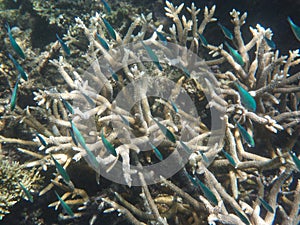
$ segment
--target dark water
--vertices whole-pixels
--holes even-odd
[[[233,27],[230,21],[231,18],[229,14],[234,8],[242,13],[247,12],[248,16],[246,20],[246,24],[243,26],[242,30],[246,41],[250,39],[252,35],[248,28],[249,26],[254,27],[259,24],[265,28],[270,28],[273,32],[273,38],[281,54],[287,54],[290,49],[296,49],[300,47],[300,44],[294,36],[287,21],[287,17],[290,16],[296,24],[300,25],[300,0],[294,0],[296,1],[289,0],[285,1],[281,0],[255,0],[257,1],[249,0],[219,0],[211,1],[203,0],[200,1],[184,1],[188,7],[193,2],[194,2],[196,6],[202,9],[206,6],[210,7],[216,5],[215,17],[223,24],[231,28]],[[209,32],[209,35],[223,37],[216,25],[212,23],[207,26],[206,32]],[[179,5],[181,1],[171,1]],[[212,28],[211,32],[211,26],[216,28]]]

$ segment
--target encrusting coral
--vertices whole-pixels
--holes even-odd
[[[77,16],[68,29],[68,33],[62,39],[49,45],[47,50],[36,60],[30,48],[25,51],[28,58],[21,62],[29,76],[28,82],[19,77],[19,94],[15,108],[7,108],[2,118],[9,124],[14,117],[26,130],[27,138],[0,136],[1,143],[22,145],[18,150],[36,159],[24,163],[28,167],[42,167],[45,171],[50,166],[55,166],[58,171],[39,195],[58,187],[64,194],[49,206],[62,206],[66,213],[59,216],[64,219],[84,216],[96,204],[98,208],[90,220],[89,224],[95,224],[100,210],[104,213],[115,212],[123,216],[132,224],[240,224],[297,224],[299,220],[300,184],[298,175],[300,168],[296,146],[299,133],[299,86],[300,72],[289,72],[300,63],[299,50],[291,50],[287,56],[281,56],[272,39],[272,31],[259,25],[250,28],[253,37],[247,43],[244,39],[241,30],[246,23],[247,14],[234,10],[230,11],[233,32],[220,23],[219,27],[224,34],[224,42],[216,46],[211,43],[205,32],[209,23],[217,25],[214,15],[216,7],[204,8],[202,21],[199,10],[193,2],[187,9],[187,15],[182,15],[184,4],[176,6],[166,0],[165,13],[173,22],[169,28],[153,23],[152,14],[136,16],[126,32],[111,25],[108,14],[96,12],[84,20]],[[105,190],[91,196],[88,189],[79,188],[71,181],[75,178],[67,174],[69,170],[80,170],[82,157],[96,173],[95,186],[102,183],[100,175],[112,181]],[[36,89],[32,82],[43,70],[52,75],[51,86],[38,84]],[[28,106],[20,103],[29,87],[37,104]],[[1,73],[13,84],[7,69],[0,69]],[[30,71],[26,64],[26,60],[38,63]],[[202,60],[200,54],[209,55]],[[10,104],[4,98],[2,104]],[[7,40],[7,49],[12,49]],[[136,190],[140,191],[138,198]]]

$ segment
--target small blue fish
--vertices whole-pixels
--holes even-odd
[[[53,154],[50,154],[51,157],[55,164],[56,168],[58,172],[62,177],[66,184],[69,184],[71,180],[70,179],[69,175],[68,174],[61,164],[51,155]]]
[[[70,56],[70,49],[69,48],[58,35],[57,33],[56,36],[62,47],[67,56]]]
[[[237,122],[236,122],[238,129],[242,137],[246,142],[248,144],[252,147],[256,146],[255,145],[254,139],[253,138],[246,130],[246,129]]]
[[[192,154],[194,151],[188,147],[185,143],[180,140],[180,144],[182,145],[184,149],[188,154]],[[199,152],[201,155],[204,162],[209,163],[209,161],[205,154],[201,151],[199,149]]]
[[[17,43],[13,37],[11,31],[10,27],[8,23],[6,23],[6,25],[4,26],[6,26],[9,38],[11,44],[16,53],[23,59],[25,59],[25,55],[23,51],[19,45]]]
[[[109,47],[106,41],[97,33],[96,35],[102,47],[108,51],[109,51],[110,48]]]
[[[198,184],[195,178],[194,178],[190,175],[187,173],[186,174],[195,187],[199,188],[198,187],[199,185]]]
[[[151,47],[148,46],[143,43],[143,41],[141,41],[142,44],[145,49],[146,49],[147,53],[151,59],[156,65],[160,71],[162,71],[162,67],[159,62],[159,60],[157,56],[153,50],[152,51]]]
[[[109,72],[112,74],[112,77],[117,83],[119,80],[118,76],[111,67],[108,67]]]
[[[41,143],[42,145],[46,147],[48,144],[46,141],[40,134],[36,133],[36,135]]]
[[[187,146],[184,142],[180,140],[181,141],[179,141],[182,146],[184,149],[188,154],[192,154],[194,151]]]
[[[33,203],[33,197],[27,188],[20,182],[18,182],[21,188],[25,194],[28,200],[32,203]]]
[[[156,30],[154,31],[156,32],[158,37],[160,40],[160,42],[161,40],[166,47],[167,44],[167,40],[165,36],[160,32]]]
[[[69,129],[72,140],[77,147],[78,145],[78,143],[76,137],[75,137],[72,129]]]
[[[237,215],[241,220],[243,222],[247,225],[250,225],[250,223],[247,217],[245,216],[238,210],[233,207],[233,209]]]
[[[229,29],[224,26],[219,22],[218,21],[218,25],[221,29],[226,38],[231,39],[229,40],[233,40],[233,35],[230,31]]]
[[[156,147],[157,146],[154,146],[150,141],[149,144],[154,151],[156,157],[161,161],[163,160],[163,157],[161,153]]]
[[[245,63],[244,62],[242,57],[238,52],[238,51],[233,48],[225,41],[225,45],[226,45],[230,52],[230,54],[233,58],[239,65],[244,66]]]
[[[300,41],[300,27],[295,24],[289,16],[287,19],[289,23],[294,34],[298,41]]]
[[[276,49],[276,45],[274,41],[270,39],[269,39],[266,37],[264,37],[264,39],[269,47],[272,49]]]
[[[218,205],[218,201],[216,197],[210,189],[205,185],[197,178],[196,177],[196,181],[199,185],[202,191],[203,192],[205,197],[211,202],[215,205]]]
[[[295,153],[289,152],[298,170],[300,173],[300,161],[296,155]]]
[[[105,26],[108,31],[109,35],[115,40],[116,40],[116,34],[113,28],[105,18],[102,18],[102,22],[103,21]]]
[[[18,86],[20,77],[20,75],[19,75],[15,84],[12,94],[10,104],[10,108],[12,112],[15,108],[17,99]]]
[[[22,67],[17,61],[18,60],[15,60],[11,54],[8,54],[9,57],[12,61],[14,65],[20,74],[22,78],[26,81],[28,80],[28,76],[25,71],[24,71]]]
[[[186,67],[181,64],[181,62],[179,62],[179,64],[178,64],[180,69],[184,72],[187,78],[190,78],[191,76],[189,71]]]
[[[175,103],[171,100],[172,101],[170,101],[173,109],[177,114],[179,111]]]
[[[60,197],[56,191],[54,191],[56,196],[57,196],[58,199],[62,206],[65,211],[69,216],[74,217],[74,213],[68,204]]]
[[[74,136],[77,141],[86,151],[89,159],[94,167],[97,168],[99,167],[99,163],[96,158],[94,154],[92,152],[87,146],[84,138],[78,129],[72,121],[70,120],[72,130],[74,134]]]
[[[241,101],[244,106],[249,110],[255,112],[256,110],[256,102],[254,98],[238,83],[236,81],[233,83],[236,88],[237,88],[240,95]]]
[[[122,120],[125,125],[130,126],[130,123],[124,116],[120,115],[120,116]]]
[[[225,156],[231,165],[232,165],[235,169],[237,165],[236,164],[234,160],[230,154],[228,153],[223,149],[222,150],[222,151]]]
[[[82,135],[78,129],[72,121],[70,119],[71,127],[76,138],[76,139],[80,145],[84,148],[87,148],[84,137]]]
[[[198,31],[198,35],[202,45],[205,47],[207,47],[208,43],[206,39],[203,35],[204,34],[200,34]]]
[[[173,133],[166,127],[158,121],[157,120],[153,118],[154,122],[158,125],[159,128],[162,132],[171,142],[176,143],[176,139]]]
[[[111,8],[108,3],[104,0],[101,0],[101,2],[102,2],[104,6],[106,11],[107,11],[108,14],[111,14]]]
[[[259,197],[259,199],[261,202],[264,208],[268,211],[272,213],[274,213],[274,210],[273,209],[263,198]]]
[[[202,158],[205,163],[209,163],[209,161],[205,154],[200,150],[199,151],[200,155],[201,153]]]
[[[87,95],[84,93],[82,93],[82,94],[90,105],[90,106],[94,107],[95,106],[95,102]]]
[[[64,99],[62,97],[61,99],[63,104],[68,111],[72,114],[74,114],[74,110],[70,103]]]
[[[114,156],[117,157],[117,153],[115,149],[111,143],[105,138],[103,131],[101,133],[101,137],[103,144],[108,151],[110,153]]]

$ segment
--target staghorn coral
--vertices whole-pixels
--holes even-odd
[[[2,142],[25,145],[28,149],[17,149],[37,159],[26,163],[28,167],[41,166],[46,170],[49,165],[54,165],[50,153],[68,170],[70,163],[79,170],[81,165],[77,162],[83,157],[97,173],[97,181],[101,183],[100,175],[128,186],[125,193],[110,183],[111,194],[107,190],[90,197],[89,191],[66,184],[58,173],[40,195],[57,186],[66,192],[61,198],[76,211],[75,217],[81,216],[96,204],[105,213],[116,211],[125,216],[132,224],[207,224],[221,223],[226,224],[296,224],[299,220],[299,180],[295,174],[297,170],[295,162],[289,153],[296,145],[299,132],[299,72],[290,72],[290,68],[299,64],[299,50],[291,50],[288,56],[280,56],[279,51],[269,46],[268,41],[272,40],[272,31],[259,25],[250,29],[253,37],[247,43],[243,38],[241,30],[248,16],[233,9],[230,15],[234,26],[232,46],[239,51],[237,56],[222,43],[216,46],[199,38],[205,35],[207,23],[215,23],[214,13],[217,7],[204,8],[203,20],[199,20],[200,10],[193,4],[187,8],[187,15],[182,15],[183,3],[177,7],[166,1],[166,15],[174,22],[168,29],[162,26],[154,27],[151,14],[137,16],[125,34],[115,27],[116,39],[112,38],[111,32],[103,21],[104,13],[95,13],[87,21],[77,17],[64,39],[71,48],[71,57],[57,56],[58,42],[51,44],[50,50],[42,54],[40,63],[34,68],[33,77],[43,70],[63,77],[64,82],[53,79],[53,87],[39,87],[34,93],[37,104],[24,108],[17,106],[13,112],[7,111],[4,119],[16,118],[30,128],[28,133],[35,137],[37,131],[47,144],[43,144],[40,138],[30,139],[1,137]],[[161,175],[170,168],[162,166],[155,170],[159,159],[148,143],[153,143],[164,159],[171,158],[172,163],[179,166],[174,171],[179,173],[168,181]],[[71,127],[71,118],[83,135],[91,155],[82,144],[76,145],[70,133]],[[256,107],[249,109],[245,103],[245,92],[255,97]],[[101,133],[116,150],[117,157],[107,151]],[[242,126],[254,143],[249,146],[237,124]],[[200,179],[211,192],[205,192],[193,182],[195,178]],[[72,102],[74,114],[67,109],[61,99]],[[166,36],[169,42],[167,46],[159,40],[158,31]],[[97,32],[109,46],[109,51],[97,39]],[[265,200],[275,213],[262,209],[265,202],[259,199]],[[202,52],[211,54],[202,61],[197,58]],[[132,186],[141,186],[139,199]],[[212,193],[219,203],[213,203],[208,196]],[[163,128],[153,119],[160,117]],[[89,223],[97,221],[96,211]],[[244,93],[238,89],[235,82],[245,89]],[[79,45],[83,54],[72,47]],[[70,218],[69,214],[60,216],[65,219]],[[57,201],[49,205],[59,207]],[[25,88],[25,81],[19,89]]]

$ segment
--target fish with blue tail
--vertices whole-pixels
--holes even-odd
[[[180,140],[180,143],[184,149],[188,154],[192,154],[194,151],[187,146],[184,142]],[[206,155],[200,150],[197,152],[199,152],[202,158],[205,163],[209,163],[209,161]]]
[[[70,50],[68,46],[66,44],[58,35],[57,33],[56,35],[57,39],[61,45],[63,49],[63,51],[67,54],[65,55],[70,56]]]
[[[176,106],[175,102],[173,102],[172,100],[170,101],[173,109],[177,114],[179,111],[177,105]]]
[[[69,130],[72,140],[77,147],[78,145],[78,143],[76,138],[74,134],[72,129],[69,129]]]
[[[144,44],[144,43],[142,40],[141,42],[143,46],[147,52],[147,53],[153,62],[158,68],[161,72],[162,71],[162,67],[157,56],[153,50],[148,45]]]
[[[207,47],[208,43],[206,39],[202,33],[201,35],[198,31],[198,34],[200,41],[202,45],[202,46]]]
[[[268,202],[263,199],[264,198],[259,197],[259,199],[261,202],[264,208],[271,213],[274,213],[274,210],[273,209]]]
[[[247,225],[250,225],[250,222],[248,218],[242,213],[237,209],[233,207],[233,209],[237,215],[241,220],[241,221]]]
[[[226,27],[224,26],[219,22],[218,25],[221,29],[226,38],[231,39],[229,40],[233,40],[233,35],[230,30]]]
[[[88,158],[91,162],[91,163],[95,169],[99,167],[99,163],[96,158],[94,154],[92,152],[87,146],[84,138],[78,129],[72,121],[73,120],[70,120],[71,126],[71,128],[73,132],[74,136],[76,140],[85,150],[87,154]]]
[[[69,176],[67,172],[59,162],[54,158],[52,154],[50,154],[51,157],[55,165],[58,172],[62,177],[66,184],[69,184],[71,181]]]
[[[300,41],[300,26],[296,25],[289,16],[287,19],[289,23],[293,33],[294,33],[295,36],[298,41]]]
[[[130,126],[130,121],[129,123],[128,119],[121,115],[120,116],[122,121],[125,125]]]
[[[264,37],[264,39],[269,47],[272,49],[275,49],[276,47],[276,45],[274,41],[266,37]]]
[[[103,0],[100,1],[103,3],[104,7],[108,14],[111,14],[111,8],[107,1]]]
[[[165,136],[165,137],[171,141],[171,142],[176,143],[176,139],[173,133],[166,127],[158,121],[157,120],[153,118],[153,121],[157,124],[159,128]]]
[[[110,36],[115,40],[117,39],[116,34],[113,28],[108,21],[104,18],[102,18],[102,20]]]
[[[160,40],[160,42],[161,40],[166,47],[167,44],[167,40],[165,36],[160,32],[156,30],[155,31],[157,35]]]
[[[15,108],[17,100],[17,96],[18,88],[20,77],[20,75],[19,75],[15,84],[12,94],[10,102],[10,108],[12,112]]]
[[[155,155],[161,162],[163,159],[163,157],[161,153],[155,145],[153,145],[150,141],[149,144],[153,150],[155,154]]]
[[[61,99],[61,100],[66,109],[70,112],[68,113],[74,114],[74,110],[71,104],[66,100],[62,98]]]
[[[105,40],[97,33],[96,34],[96,35],[101,45],[105,50],[109,51],[110,47],[109,49],[109,46]]]
[[[181,141],[179,141],[183,148],[188,154],[192,154],[194,151],[187,146],[184,142],[180,140]]]
[[[28,189],[20,182],[18,182],[21,188],[25,194],[28,200],[32,203],[33,203],[33,197]]]
[[[194,186],[198,188],[198,184],[195,178],[194,178],[189,174],[186,172],[186,174]]]
[[[58,199],[60,203],[65,211],[69,216],[74,217],[74,213],[69,205],[60,197],[56,191],[54,191],[56,196]]]
[[[183,63],[179,62],[178,66],[185,74],[188,79],[189,77],[190,79],[191,75],[189,71],[186,66],[185,66],[181,64]]]
[[[237,50],[232,47],[225,41],[225,44],[229,50],[231,56],[233,57],[234,61],[236,61],[239,65],[244,66],[245,63],[244,62],[242,57]]]
[[[9,57],[12,61],[14,65],[23,79],[26,81],[28,80],[28,76],[25,71],[24,71],[22,67],[17,61],[11,54],[8,54]]]
[[[244,106],[245,107],[249,110],[255,112],[256,110],[256,102],[254,98],[236,81],[234,81],[233,84],[237,89],[240,95],[241,101],[241,102]]]
[[[232,156],[223,149],[222,150],[222,151],[225,156],[231,165],[235,168],[237,167],[237,165]]]
[[[117,75],[113,69],[109,66],[108,69],[111,74],[113,79],[117,82],[119,81],[118,75]]]
[[[116,157],[117,157],[117,153],[115,149],[111,143],[105,138],[103,131],[102,130],[101,135],[102,142],[105,147],[109,153]]]
[[[87,148],[86,143],[84,138],[78,129],[72,121],[70,120],[72,130],[77,141],[83,148]]]
[[[10,42],[15,52],[23,59],[25,59],[25,55],[22,49],[18,44],[12,35],[11,30],[11,29],[8,23],[5,24],[7,25],[5,25],[7,29],[8,34]]]
[[[241,135],[244,140],[250,147],[254,147],[255,146],[255,142],[253,138],[247,131],[244,127],[237,122],[236,122],[238,129]]]
[[[209,162],[209,160],[205,154],[200,150],[199,151],[199,152],[204,162],[208,164]]]
[[[82,94],[89,104],[90,106],[94,107],[95,106],[95,102],[90,98],[92,97],[90,97],[84,93],[82,93]]]
[[[198,184],[204,195],[209,201],[215,205],[218,205],[218,201],[216,197],[212,191],[203,183],[196,177],[195,180],[197,184]]]
[[[44,147],[47,147],[48,143],[47,142],[43,137],[43,136],[38,133],[36,133],[36,136]]]

